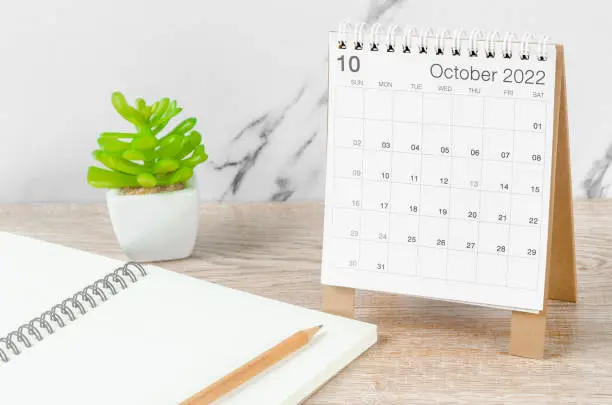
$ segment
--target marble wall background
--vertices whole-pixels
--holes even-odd
[[[187,0],[107,0],[103,2],[76,0],[29,0],[17,2],[4,1],[0,18],[0,175],[0,202],[47,201],[102,201],[105,192],[88,187],[85,177],[98,132],[128,129],[109,104],[112,90],[121,90],[131,99],[140,96],[153,99],[169,95],[185,106],[185,114],[198,117],[211,159],[197,171],[203,200],[254,200],[323,199],[324,186],[324,115],[326,103],[326,71],[327,31],[336,29],[340,19],[422,26],[525,32],[546,33],[566,47],[574,196],[606,197],[612,176],[606,173],[612,157],[612,97],[612,82],[607,78],[612,68],[612,54],[606,41],[612,33],[603,1],[514,0],[506,3],[481,0],[410,1],[406,0],[321,0],[299,1],[267,0],[230,2]]]

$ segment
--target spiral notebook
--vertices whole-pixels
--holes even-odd
[[[329,95],[325,227],[322,279],[324,284],[413,295],[530,312],[543,310],[550,226],[549,221],[554,147],[555,89],[557,48],[544,36],[491,33],[407,28],[344,22],[329,38]]]
[[[218,402],[222,404],[298,404],[372,345],[377,339],[376,326],[248,294],[152,266],[121,262],[104,257],[8,233],[0,233],[0,334],[0,404],[121,404],[174,405],[187,398],[298,330],[320,324],[324,324],[324,331],[309,346]]]

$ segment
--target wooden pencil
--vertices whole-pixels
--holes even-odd
[[[204,405],[209,404],[235,389],[268,368],[279,362],[309,343],[316,333],[321,329],[323,325],[302,330],[295,333],[265,352],[215,382],[181,403],[181,405]]]

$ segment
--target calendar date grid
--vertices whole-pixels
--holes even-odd
[[[431,91],[420,89],[421,90],[405,89],[391,89],[393,90],[386,89],[376,86],[368,86],[364,85],[360,86],[341,84],[336,84],[335,88],[344,88],[364,90],[381,91],[396,93],[408,93],[412,94],[435,95],[440,95],[440,91]],[[506,100],[527,101],[533,101],[533,97],[501,95],[502,96],[494,95],[488,95],[452,92],[447,95],[452,95],[464,97],[483,98]]]
[[[362,119],[370,121],[395,122],[409,124],[417,124],[437,126],[444,126],[448,124],[443,124],[433,121],[407,120],[397,119],[392,120],[383,118],[364,118],[351,115],[336,115],[336,118],[345,119]],[[460,124],[452,124],[453,127],[476,129],[495,130],[509,130],[508,128],[491,126],[484,126]],[[537,128],[533,128],[529,131],[525,130],[515,132],[520,132],[532,134],[540,134],[544,135],[546,132],[544,125],[538,125]],[[517,100],[515,99],[510,99],[506,98],[503,100]],[[490,97],[480,96],[482,98],[488,98]],[[540,102],[544,105],[547,105],[543,102]]]
[[[508,201],[508,208],[492,207],[483,203],[483,199],[479,199],[482,210],[479,216],[478,207],[469,207],[464,210],[448,210],[447,205],[436,205],[429,211],[436,211],[435,215],[424,213],[417,205],[410,206],[408,210],[400,211],[381,209],[371,209],[360,207],[360,203],[353,207],[335,205],[333,209],[333,223],[338,224],[334,228],[334,236],[384,243],[398,241],[390,230],[403,228],[393,223],[399,221],[407,224],[404,228],[413,230],[398,238],[402,244],[445,248],[449,242],[450,229],[436,231],[439,235],[436,245],[431,237],[429,243],[419,243],[424,239],[421,235],[423,226],[414,221],[432,221],[459,228],[471,227],[480,230],[484,226],[492,229],[505,230],[505,241],[497,246],[497,254],[514,256],[511,252],[507,252],[508,241],[530,235],[530,242],[521,251],[520,256],[536,256],[541,242],[541,222],[539,217],[530,217],[534,211],[524,209],[519,207],[515,213]],[[463,240],[471,242],[463,248],[480,250],[479,233]],[[375,231],[368,231],[363,222],[364,218],[370,222],[375,221],[379,222],[374,226]],[[339,216],[344,217],[344,221],[335,219]],[[512,237],[511,232],[520,234]],[[537,213],[542,212],[538,208]]]
[[[481,218],[474,219],[474,216],[470,216],[468,211],[463,213],[467,215],[457,216],[455,212],[447,209],[447,213],[438,215],[429,215],[418,212],[418,209],[413,212],[401,211],[394,211],[390,209],[390,203],[386,209],[370,209],[358,207],[340,206],[336,205],[333,209],[339,209],[358,212],[373,213],[380,213],[384,214],[391,213],[399,215],[437,219],[443,219],[462,220],[473,223],[480,223],[496,225],[500,224],[505,225],[509,225],[519,227],[524,227],[529,229],[540,228],[539,221],[528,221],[524,223],[512,221],[512,214],[499,214],[499,216],[508,217],[510,218],[497,219],[497,221],[489,220],[484,220]]]
[[[362,181],[365,182],[394,184],[407,185],[423,185],[426,187],[447,190],[453,189],[454,190],[477,191],[485,191],[491,193],[496,193],[504,195],[506,194],[510,194],[510,187],[503,189],[505,190],[491,189],[483,189],[476,187],[454,186],[451,182],[444,184],[433,184],[417,182],[405,182],[388,179],[384,180],[372,180],[366,179]],[[511,195],[530,197],[536,194],[540,194],[541,188],[537,189],[539,190],[531,193],[523,192],[512,192]],[[360,179],[354,177],[336,176],[335,179],[348,180],[353,180]],[[533,186],[537,188],[541,186]]]
[[[476,279],[472,280],[465,280],[449,278],[446,276],[439,276],[416,274],[406,274],[396,271],[380,272],[382,271],[368,269],[345,266],[337,266],[336,269],[349,272],[355,271],[380,275],[381,274],[388,274],[396,276],[400,276],[408,280],[413,279],[421,279],[436,280],[456,284],[460,283],[471,284],[475,283],[480,285],[494,287],[508,287],[519,290],[537,291],[537,287],[516,287],[504,284],[482,281]]]
[[[399,151],[391,149],[381,150],[373,148],[367,148],[347,146],[340,145],[336,149],[355,150],[360,150],[372,152],[401,154],[412,156],[421,156],[432,157],[441,156],[438,154],[421,152],[405,151]],[[512,160],[506,160],[490,158],[477,158],[468,156],[456,155],[452,154],[452,149],[449,149],[450,151],[447,156],[448,157],[458,159],[477,159],[482,161],[491,162],[501,162],[514,161]],[[528,161],[528,160],[517,162],[524,164],[543,165],[543,161],[544,157],[540,155],[540,160],[535,161],[535,160]]]
[[[380,274],[390,274],[407,277],[414,277],[436,279],[445,279],[451,281],[461,281],[476,282],[480,284],[511,287],[508,277],[510,266],[496,267],[481,264],[482,259],[491,263],[501,263],[511,261],[516,259],[521,261],[523,265],[527,265],[532,270],[538,270],[539,260],[535,257],[514,255],[510,257],[497,253],[477,250],[468,252],[455,248],[436,248],[424,245],[407,246],[400,243],[375,241],[371,242],[380,246],[379,251],[388,253],[383,257],[372,257],[366,265],[359,259],[352,260],[349,255],[340,263],[336,263],[333,268],[357,271],[365,271]],[[452,261],[451,254],[460,254],[469,260],[472,267],[472,273],[468,277],[458,278],[449,275],[449,264],[452,268]],[[444,259],[440,266],[436,268],[431,263],[427,263],[429,268],[419,269],[419,261],[418,256],[423,253],[428,254],[430,258],[434,255]],[[389,254],[391,248],[398,252],[409,253],[413,255],[410,260],[392,263]],[[491,268],[499,272],[500,277],[495,280],[488,280],[484,277],[479,277],[478,272],[481,266],[484,275]],[[356,242],[362,247],[361,241],[345,238],[332,237],[331,242],[339,241]],[[520,287],[522,289],[535,290],[537,286],[533,285]],[[444,270],[437,273],[431,270]],[[490,259],[497,260],[497,262],[491,262]]]
[[[515,154],[509,159],[511,152],[501,153],[501,159],[497,158],[485,157],[485,130],[505,131],[511,134],[511,149],[514,150],[514,137],[519,136],[534,136],[544,137],[546,129],[544,125],[544,120],[538,125],[534,124],[528,131],[516,129],[516,108],[513,106],[512,128],[481,125],[471,125],[455,124],[450,117],[448,123],[429,122],[424,119],[422,108],[420,118],[415,120],[405,120],[399,119],[392,113],[389,119],[366,117],[366,103],[363,97],[360,116],[335,113],[335,117],[341,119],[357,119],[362,126],[363,134],[360,138],[361,142],[357,145],[348,146],[337,143],[339,134],[334,137],[335,150],[353,150],[375,153],[381,161],[386,161],[390,170],[395,156],[415,156],[420,159],[426,157],[449,159],[449,173],[453,173],[453,161],[470,160],[476,160],[480,162],[480,176],[479,180],[483,178],[483,162],[497,162],[504,161],[510,163],[510,184],[515,173],[515,165],[519,164],[545,168],[545,158],[544,153],[532,155],[532,160],[526,159],[515,161]],[[359,171],[351,176],[341,176],[335,170],[333,178],[360,181],[360,196],[364,196],[364,186],[365,182],[384,183],[389,183],[387,202],[381,202],[381,209],[368,209],[361,206],[361,197],[357,207],[343,207],[347,209],[362,212],[381,212],[390,213],[394,212],[394,206],[392,202],[392,191],[395,184],[417,185],[420,190],[419,196],[422,196],[423,187],[456,190],[467,190],[477,192],[481,197],[483,190],[489,193],[509,194],[513,196],[532,196],[534,192],[540,195],[545,173],[542,169],[539,176],[542,180],[539,186],[534,186],[531,193],[517,192],[511,189],[508,184],[501,184],[502,190],[483,189],[480,183],[467,187],[456,184],[452,175],[439,181],[445,180],[443,184],[423,183],[423,163],[421,159],[418,163],[418,180],[409,182],[398,180],[393,175],[393,170],[382,172],[383,177],[375,179],[365,177],[366,167],[366,159],[362,157]],[[376,270],[366,267],[360,267],[361,260],[357,259],[349,268],[363,271],[386,272],[389,261],[389,255],[392,249],[406,247],[404,243],[391,242],[391,228],[389,228],[383,241],[361,236],[359,230],[354,237],[340,237],[334,234],[333,239],[359,240],[359,256],[361,256],[363,242],[380,244],[386,247],[385,258],[378,263]],[[466,156],[459,154],[455,155],[455,151],[452,145],[452,137],[458,135],[454,133],[457,128],[466,128],[480,131],[480,147],[476,155]],[[408,151],[395,149],[395,138],[403,134],[396,133],[394,124],[396,122],[416,125],[420,133],[420,142],[415,150]],[[423,150],[422,144],[425,126],[448,128],[449,134],[448,145],[440,144],[442,154],[428,153]],[[446,220],[446,233],[450,233],[451,225],[449,218],[455,220],[459,219],[478,224],[498,224],[497,222],[483,220],[479,218],[459,218],[451,209],[453,194],[448,192],[448,208],[444,209],[444,214],[439,216],[425,215],[421,211],[407,214],[419,218],[433,218]],[[510,269],[510,261],[512,257],[527,259],[533,262],[538,262],[535,253],[540,247],[539,242],[536,248],[528,250],[535,252],[531,257],[529,253],[513,254],[506,251],[506,246],[501,246],[502,250],[495,253],[480,249],[480,244],[477,237],[471,251],[474,256],[481,255],[504,256],[506,263],[506,268]],[[381,147],[372,147],[371,143],[366,138],[366,127],[370,121],[386,122],[391,123],[387,141],[382,141]],[[445,259],[444,265],[447,269],[449,260],[446,256],[451,252],[465,252],[465,249],[458,249],[443,245],[435,247],[430,244],[413,243],[409,245],[416,250],[415,260],[418,264],[418,254],[422,248],[435,248],[444,253]],[[510,226],[539,229],[538,222],[525,224],[513,222],[511,215],[507,215],[511,218],[505,227],[508,241],[510,237]],[[445,279],[448,275],[448,269],[444,273],[431,278],[438,278]],[[413,92],[420,95],[422,105],[426,92]],[[507,272],[503,274],[504,284],[508,285]],[[477,210],[479,211],[483,203],[480,197]],[[512,212],[511,205],[511,198],[508,213]],[[487,96],[480,98],[484,99],[496,98]],[[544,212],[541,203],[539,213]],[[415,274],[427,278],[427,274]],[[393,111],[393,96],[390,107]],[[507,97],[503,98],[499,98],[509,102]],[[452,104],[453,96],[445,95],[451,98]],[[513,104],[519,101],[515,98]],[[543,102],[544,108],[548,106]],[[482,107],[485,114],[483,101]],[[339,164],[337,159],[334,163]],[[360,220],[359,229],[362,225]]]
[[[480,249],[477,243],[474,243],[472,248],[463,248],[465,249],[449,247],[445,245],[436,246],[435,244],[426,245],[428,244],[405,242],[391,242],[387,240],[382,240],[371,238],[362,238],[361,240],[383,245],[391,245],[399,247],[414,248],[421,248],[436,249],[442,251],[447,250],[459,252],[479,254],[488,254],[496,256],[505,257],[528,258],[528,259],[537,260],[536,258],[525,255],[513,254],[508,254],[504,252],[496,252],[481,250]],[[332,236],[337,239],[348,240],[360,240],[359,237],[343,236]]]

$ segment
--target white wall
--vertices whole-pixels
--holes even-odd
[[[381,22],[455,28],[544,32],[566,46],[574,190],[576,195],[584,194],[580,184],[596,159],[602,158],[612,137],[612,84],[606,77],[612,69],[612,54],[605,42],[612,32],[608,14],[596,0],[573,2],[515,0],[511,2],[494,2],[482,0],[444,1],[311,0],[307,1],[261,0],[253,2],[130,0],[81,1],[75,0],[35,0],[15,2],[2,1],[0,35],[0,202],[43,201],[102,201],[104,192],[88,186],[85,179],[98,132],[129,129],[111,108],[110,93],[121,89],[130,99],[172,97],[185,107],[185,116],[197,116],[211,158],[197,171],[204,199],[250,200],[319,199],[323,197],[323,134],[320,130],[326,85],[326,32],[335,29],[340,19],[380,18]]]

